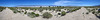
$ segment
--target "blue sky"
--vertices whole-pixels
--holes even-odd
[[[0,6],[13,7],[19,5],[51,5],[64,6],[89,6],[100,5],[100,0],[0,0]]]

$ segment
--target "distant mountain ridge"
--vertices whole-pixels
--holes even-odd
[[[95,5],[95,7],[100,7],[100,5]]]
[[[19,5],[14,7],[40,7],[40,6],[44,7],[53,6],[57,6],[55,5]]]

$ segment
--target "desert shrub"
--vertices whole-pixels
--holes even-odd
[[[13,10],[13,13],[18,13],[16,12],[21,13],[21,11],[15,10]]]
[[[18,13],[15,11],[13,11],[13,13]]]
[[[97,12],[100,13],[100,11]]]
[[[26,14],[28,12],[23,13]]]
[[[35,13],[33,12],[29,13],[28,14],[29,17],[34,18],[35,17]]]
[[[36,17],[35,16],[34,14],[30,13],[28,13],[28,16],[32,18]]]
[[[61,11],[61,9],[57,9],[56,11]]]
[[[83,12],[82,14],[84,14]]]
[[[54,8],[53,10],[55,10]]]
[[[35,14],[33,11],[32,14]]]
[[[66,10],[65,8],[64,10]]]
[[[47,19],[52,17],[52,14],[51,14],[47,12],[46,11],[43,15],[43,18],[47,18]]]
[[[81,8],[77,8],[70,11],[71,12],[72,12],[80,9]]]
[[[23,12],[25,11],[20,11]]]
[[[15,10],[11,10],[14,12],[12,13],[17,13],[19,11]]]
[[[0,7],[0,12],[1,12],[7,7]]]
[[[18,10],[14,7],[7,7],[11,10]]]
[[[52,9],[49,9],[50,12]]]
[[[2,10],[3,9],[0,9],[0,13]]]
[[[33,9],[36,10],[38,9]]]
[[[93,11],[95,11],[95,9],[91,9],[93,10],[90,10],[90,12]]]
[[[32,18],[37,17],[40,15],[38,14],[33,13],[35,12],[30,12],[32,13],[28,13],[27,15]]]
[[[58,15],[61,15],[61,13],[58,13]]]
[[[40,14],[35,14],[36,17],[40,16],[38,15]]]
[[[44,9],[39,9],[39,12],[42,12],[43,10]]]
[[[91,13],[94,14],[96,12],[94,11]]]
[[[66,12],[65,11],[61,12],[62,15],[61,16],[67,15],[66,14]]]
[[[29,9],[32,10],[34,9]]]
[[[16,13],[21,11],[18,11],[16,7],[8,7],[9,9],[13,11],[13,13]]]
[[[85,14],[90,14],[88,12]]]
[[[22,12],[20,11],[16,11],[20,13]]]

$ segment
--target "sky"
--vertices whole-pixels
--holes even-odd
[[[50,5],[63,6],[89,6],[100,5],[100,0],[0,0],[0,6],[11,7],[12,7],[20,5]]]

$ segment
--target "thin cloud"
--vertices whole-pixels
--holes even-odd
[[[53,4],[55,5],[63,5],[64,3],[68,3],[72,1],[58,1]]]
[[[73,1],[69,1],[65,0],[61,0],[53,3],[55,4],[53,5],[59,5],[57,6],[61,5],[64,6],[68,4],[66,3],[81,3],[83,2]]]

